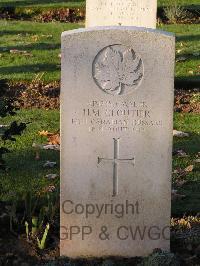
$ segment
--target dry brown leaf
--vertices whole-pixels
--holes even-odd
[[[178,50],[177,51],[178,54],[181,53],[182,49],[180,49]]]
[[[44,130],[40,131],[37,133],[41,136],[48,136],[49,132]]]
[[[60,134],[55,134],[53,135],[49,135],[48,138],[48,143],[52,145],[60,145]]]
[[[48,144],[53,145],[60,145],[60,134],[58,133],[51,133],[47,131],[43,130],[44,131],[40,131],[37,133],[41,136],[44,136],[48,138]]]
[[[12,49],[11,48],[10,53],[14,54],[18,54],[26,56],[32,56],[32,54],[28,52],[23,50]]]
[[[186,172],[192,172],[194,168],[194,165],[190,165],[183,170]]]

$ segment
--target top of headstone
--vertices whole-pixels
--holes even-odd
[[[152,28],[156,28],[156,20],[157,4],[157,0],[87,0],[86,9],[86,27],[103,26],[134,26]]]
[[[176,35],[173,33],[161,30],[157,30],[149,28],[142,27],[128,26],[120,26],[122,27],[114,26],[102,26],[104,27],[97,26],[99,27],[85,28],[80,28],[72,30],[70,30],[62,32],[62,37],[63,37],[74,34],[89,32],[96,31],[109,31],[107,30],[114,31],[114,30],[121,31],[134,31],[134,30],[138,32],[144,33],[144,32],[148,33],[159,34],[163,35],[167,37],[173,37]]]

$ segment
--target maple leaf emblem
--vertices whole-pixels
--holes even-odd
[[[127,93],[131,91],[138,86],[143,77],[143,63],[141,58],[136,54],[132,48],[128,48],[122,45],[112,45],[107,47],[100,51],[100,52],[96,57],[93,64],[93,77],[97,85],[105,92],[109,94],[116,95],[121,95]]]

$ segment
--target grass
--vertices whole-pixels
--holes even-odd
[[[200,5],[199,0],[158,0],[158,6],[167,6],[174,5],[174,3],[177,3],[177,5],[182,6],[198,6]]]
[[[199,114],[193,115],[195,114],[177,114],[176,112],[174,119],[174,128],[189,133],[191,137],[185,138],[174,138],[174,149],[181,149],[185,151],[189,156],[184,158],[179,158],[176,156],[174,156],[173,161],[173,168],[174,170],[179,168],[184,169],[190,165],[194,165],[194,169],[192,172],[188,173],[185,179],[187,181],[182,187],[178,189],[178,193],[186,196],[184,199],[178,200],[172,204],[172,214],[175,216],[181,216],[185,213],[188,214],[196,214],[200,212],[200,204],[199,206],[200,198],[200,167],[199,163],[195,163],[196,155],[198,154],[200,145],[200,118]]]
[[[33,142],[39,143],[43,143],[46,141],[38,135],[38,131],[44,130],[55,131],[59,129],[59,111],[35,110],[21,110],[13,117],[9,117],[1,119],[1,123],[6,124],[14,120],[31,122],[21,137],[18,137],[16,142],[7,143],[6,146],[13,151],[6,156],[7,164],[10,169],[6,172],[0,172],[0,187],[2,191],[0,194],[0,200],[8,200],[11,193],[14,192],[24,192],[30,189],[30,188],[35,192],[52,183],[45,178],[45,175],[49,173],[59,173],[59,168],[52,170],[47,170],[42,167],[43,163],[47,160],[51,160],[55,161],[59,164],[59,154],[55,151],[45,151],[41,152],[41,158],[38,162],[34,159],[35,153],[32,147]],[[200,140],[199,136],[200,132],[200,119],[198,114],[175,114],[174,123],[174,127],[178,130],[183,130],[190,133],[190,137],[188,138],[174,139],[174,148],[180,148],[185,150],[190,155],[186,158],[180,158],[174,157],[173,164],[173,168],[176,169],[180,167],[184,168],[191,164],[195,165],[194,171],[188,174],[186,178],[189,181],[178,192],[187,196],[184,199],[173,202],[173,206],[172,210],[173,216],[180,216],[185,213],[190,214],[195,214],[200,212],[200,206],[198,203],[200,199],[200,168],[197,163],[194,164],[195,155],[199,152]]]
[[[44,177],[48,174],[59,174],[59,155],[58,151],[41,151],[40,154],[41,157],[40,160],[35,160],[35,156],[36,154],[35,150],[32,146],[33,143],[45,143],[48,141],[43,137],[39,136],[38,131],[47,130],[50,132],[56,132],[59,128],[59,111],[47,111],[39,109],[35,110],[24,110],[20,111],[13,117],[7,117],[0,120],[0,124],[9,124],[13,119],[20,122],[31,122],[23,133],[21,137],[17,137],[15,142],[7,142],[6,146],[12,152],[5,156],[9,170],[5,172],[0,171],[0,200],[7,200],[11,198],[13,192],[25,193],[26,191],[31,190],[34,192],[39,192],[43,188],[51,184],[59,181],[59,180],[51,182]],[[57,167],[52,169],[43,168],[43,164],[48,160],[57,162]]]
[[[23,81],[31,81],[37,73],[45,73],[44,80],[48,82],[60,79],[60,60],[59,56],[60,52],[60,36],[63,31],[81,27],[77,24],[48,23],[18,22],[0,21],[0,55],[1,53],[0,62],[0,78],[7,78],[16,81],[22,80]],[[24,50],[31,53],[32,57],[16,54],[11,54],[9,51],[13,49]]]
[[[60,36],[62,31],[83,27],[83,25],[65,23],[42,23],[22,21],[8,21],[0,20],[0,78],[6,78],[15,81],[31,81],[37,73],[44,73],[43,78],[45,82],[49,82],[60,79],[60,60],[59,56],[60,52]],[[176,78],[185,79],[200,80],[199,77],[200,56],[196,56],[199,54],[200,44],[199,40],[200,36],[200,25],[166,25],[161,27],[161,29],[173,32],[175,32],[177,36],[177,51],[179,51],[178,57],[182,56],[186,57],[186,61],[177,62],[176,67]],[[26,51],[32,54],[32,57],[28,56],[9,53],[14,49]]]
[[[78,8],[85,7],[85,1],[81,0],[73,0],[69,1],[57,0],[50,0],[52,1],[46,0],[41,0],[43,1],[35,0],[2,0],[0,3],[0,7],[8,7],[31,8],[36,8],[36,9],[40,8],[44,9],[53,8],[60,8],[64,7],[73,8]]]
[[[176,34],[176,58],[178,62],[176,62],[176,77],[183,80],[189,79],[192,80],[196,80],[200,82],[200,52],[199,54],[200,48],[200,25],[166,25],[159,27],[162,29],[166,31],[172,32]],[[184,58],[184,61],[178,61],[178,59]]]
[[[35,0],[2,0],[0,4],[0,7],[5,7],[9,6],[18,7],[41,7],[45,8],[52,7],[56,8],[59,7],[81,7],[85,6],[85,1],[81,0],[71,0],[67,1],[59,0],[50,0],[52,1],[46,0],[41,0],[43,1]],[[199,5],[199,0],[177,0],[178,5],[186,6]],[[174,0],[158,0],[158,6],[166,6],[171,5],[176,1]]]

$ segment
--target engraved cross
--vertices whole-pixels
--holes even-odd
[[[116,139],[114,137],[114,155],[112,159],[110,158],[102,158],[98,157],[98,164],[101,164],[103,162],[111,162],[113,165],[113,195],[111,196],[115,197],[118,193],[118,165],[121,163],[128,163],[133,165],[134,167],[135,163],[135,159],[134,157],[129,159],[125,159],[119,158],[119,146],[120,138]]]

